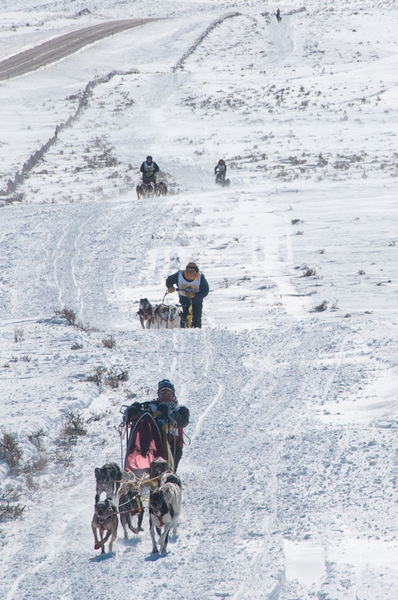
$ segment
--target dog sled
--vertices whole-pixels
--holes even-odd
[[[132,472],[136,477],[143,478],[148,474],[152,461],[159,457],[167,461],[172,471],[174,467],[173,455],[165,431],[161,431],[151,413],[144,413],[135,421],[126,423],[126,451],[124,463],[124,470]]]

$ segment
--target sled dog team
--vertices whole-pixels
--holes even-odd
[[[141,488],[148,485],[145,480],[140,480],[131,472],[122,473],[117,463],[107,463],[103,467],[95,469],[96,491],[94,513],[91,524],[94,537],[94,549],[101,549],[101,554],[105,553],[105,544],[109,541],[108,551],[112,553],[112,546],[117,536],[119,518],[124,532],[124,539],[128,538],[127,526],[135,535],[143,531],[142,524],[145,509],[141,492]],[[148,506],[150,531],[152,543],[152,553],[158,553],[158,544],[161,553],[166,552],[170,532],[176,534],[177,524],[181,509],[181,480],[170,468],[166,460],[158,456],[151,464],[148,481],[150,486]],[[100,496],[104,491],[106,495],[105,500],[100,500]],[[136,516],[136,527],[132,524]]]

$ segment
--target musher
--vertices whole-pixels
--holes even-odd
[[[201,328],[202,311],[203,299],[209,294],[209,285],[203,273],[200,273],[197,265],[193,262],[189,262],[184,270],[180,270],[166,278],[166,285],[169,293],[176,291],[173,285],[177,285],[177,289],[179,293],[179,300],[183,310],[181,317],[181,328],[187,328],[187,318],[190,305],[192,304],[192,327]]]

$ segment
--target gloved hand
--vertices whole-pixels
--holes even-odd
[[[174,293],[176,291],[174,286],[170,286],[168,289],[169,294],[170,293]]]
[[[194,298],[195,294],[194,292],[186,292],[186,296],[191,299]]]

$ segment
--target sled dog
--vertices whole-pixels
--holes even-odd
[[[103,501],[99,501],[99,495],[97,494],[95,498],[95,509],[91,525],[94,537],[94,549],[101,549],[101,554],[105,553],[105,543],[110,539],[108,551],[112,553],[112,545],[117,536],[118,522],[117,510],[110,497]],[[99,533],[99,541],[97,535],[97,530]],[[105,537],[102,536],[107,532]]]
[[[118,496],[119,500],[119,510],[120,522],[123,528],[125,540],[128,538],[127,527],[134,533],[137,534],[141,531],[143,531],[142,527],[141,527],[144,513],[144,509],[141,497],[134,481],[125,481],[120,487]],[[137,527],[132,526],[132,521],[135,516],[137,516]]]
[[[169,482],[175,483],[182,488],[181,479],[171,470],[167,461],[161,457],[157,457],[157,458],[153,460],[150,466],[149,474],[150,486],[152,491],[156,490],[164,484],[164,483]]]
[[[121,471],[119,467],[116,463],[112,462],[113,463],[107,463],[100,468],[95,468],[94,472],[96,481],[96,494],[100,497],[101,493],[104,491],[107,497],[111,497],[115,496],[119,488],[122,477]]]
[[[169,534],[171,529],[176,533],[178,519],[180,514],[181,506],[181,486],[170,481],[165,483],[156,491],[150,492],[149,507],[149,512],[150,530],[153,547],[152,548],[152,553],[158,553],[156,534],[159,538],[158,540],[161,554],[166,551]]]
[[[161,303],[156,306],[153,312],[152,323],[152,327],[159,329],[164,328],[175,328],[180,327],[180,308],[176,305],[168,305]]]
[[[142,328],[151,328],[153,308],[151,304],[147,298],[141,298],[139,304],[139,309],[137,313],[139,317]]]

